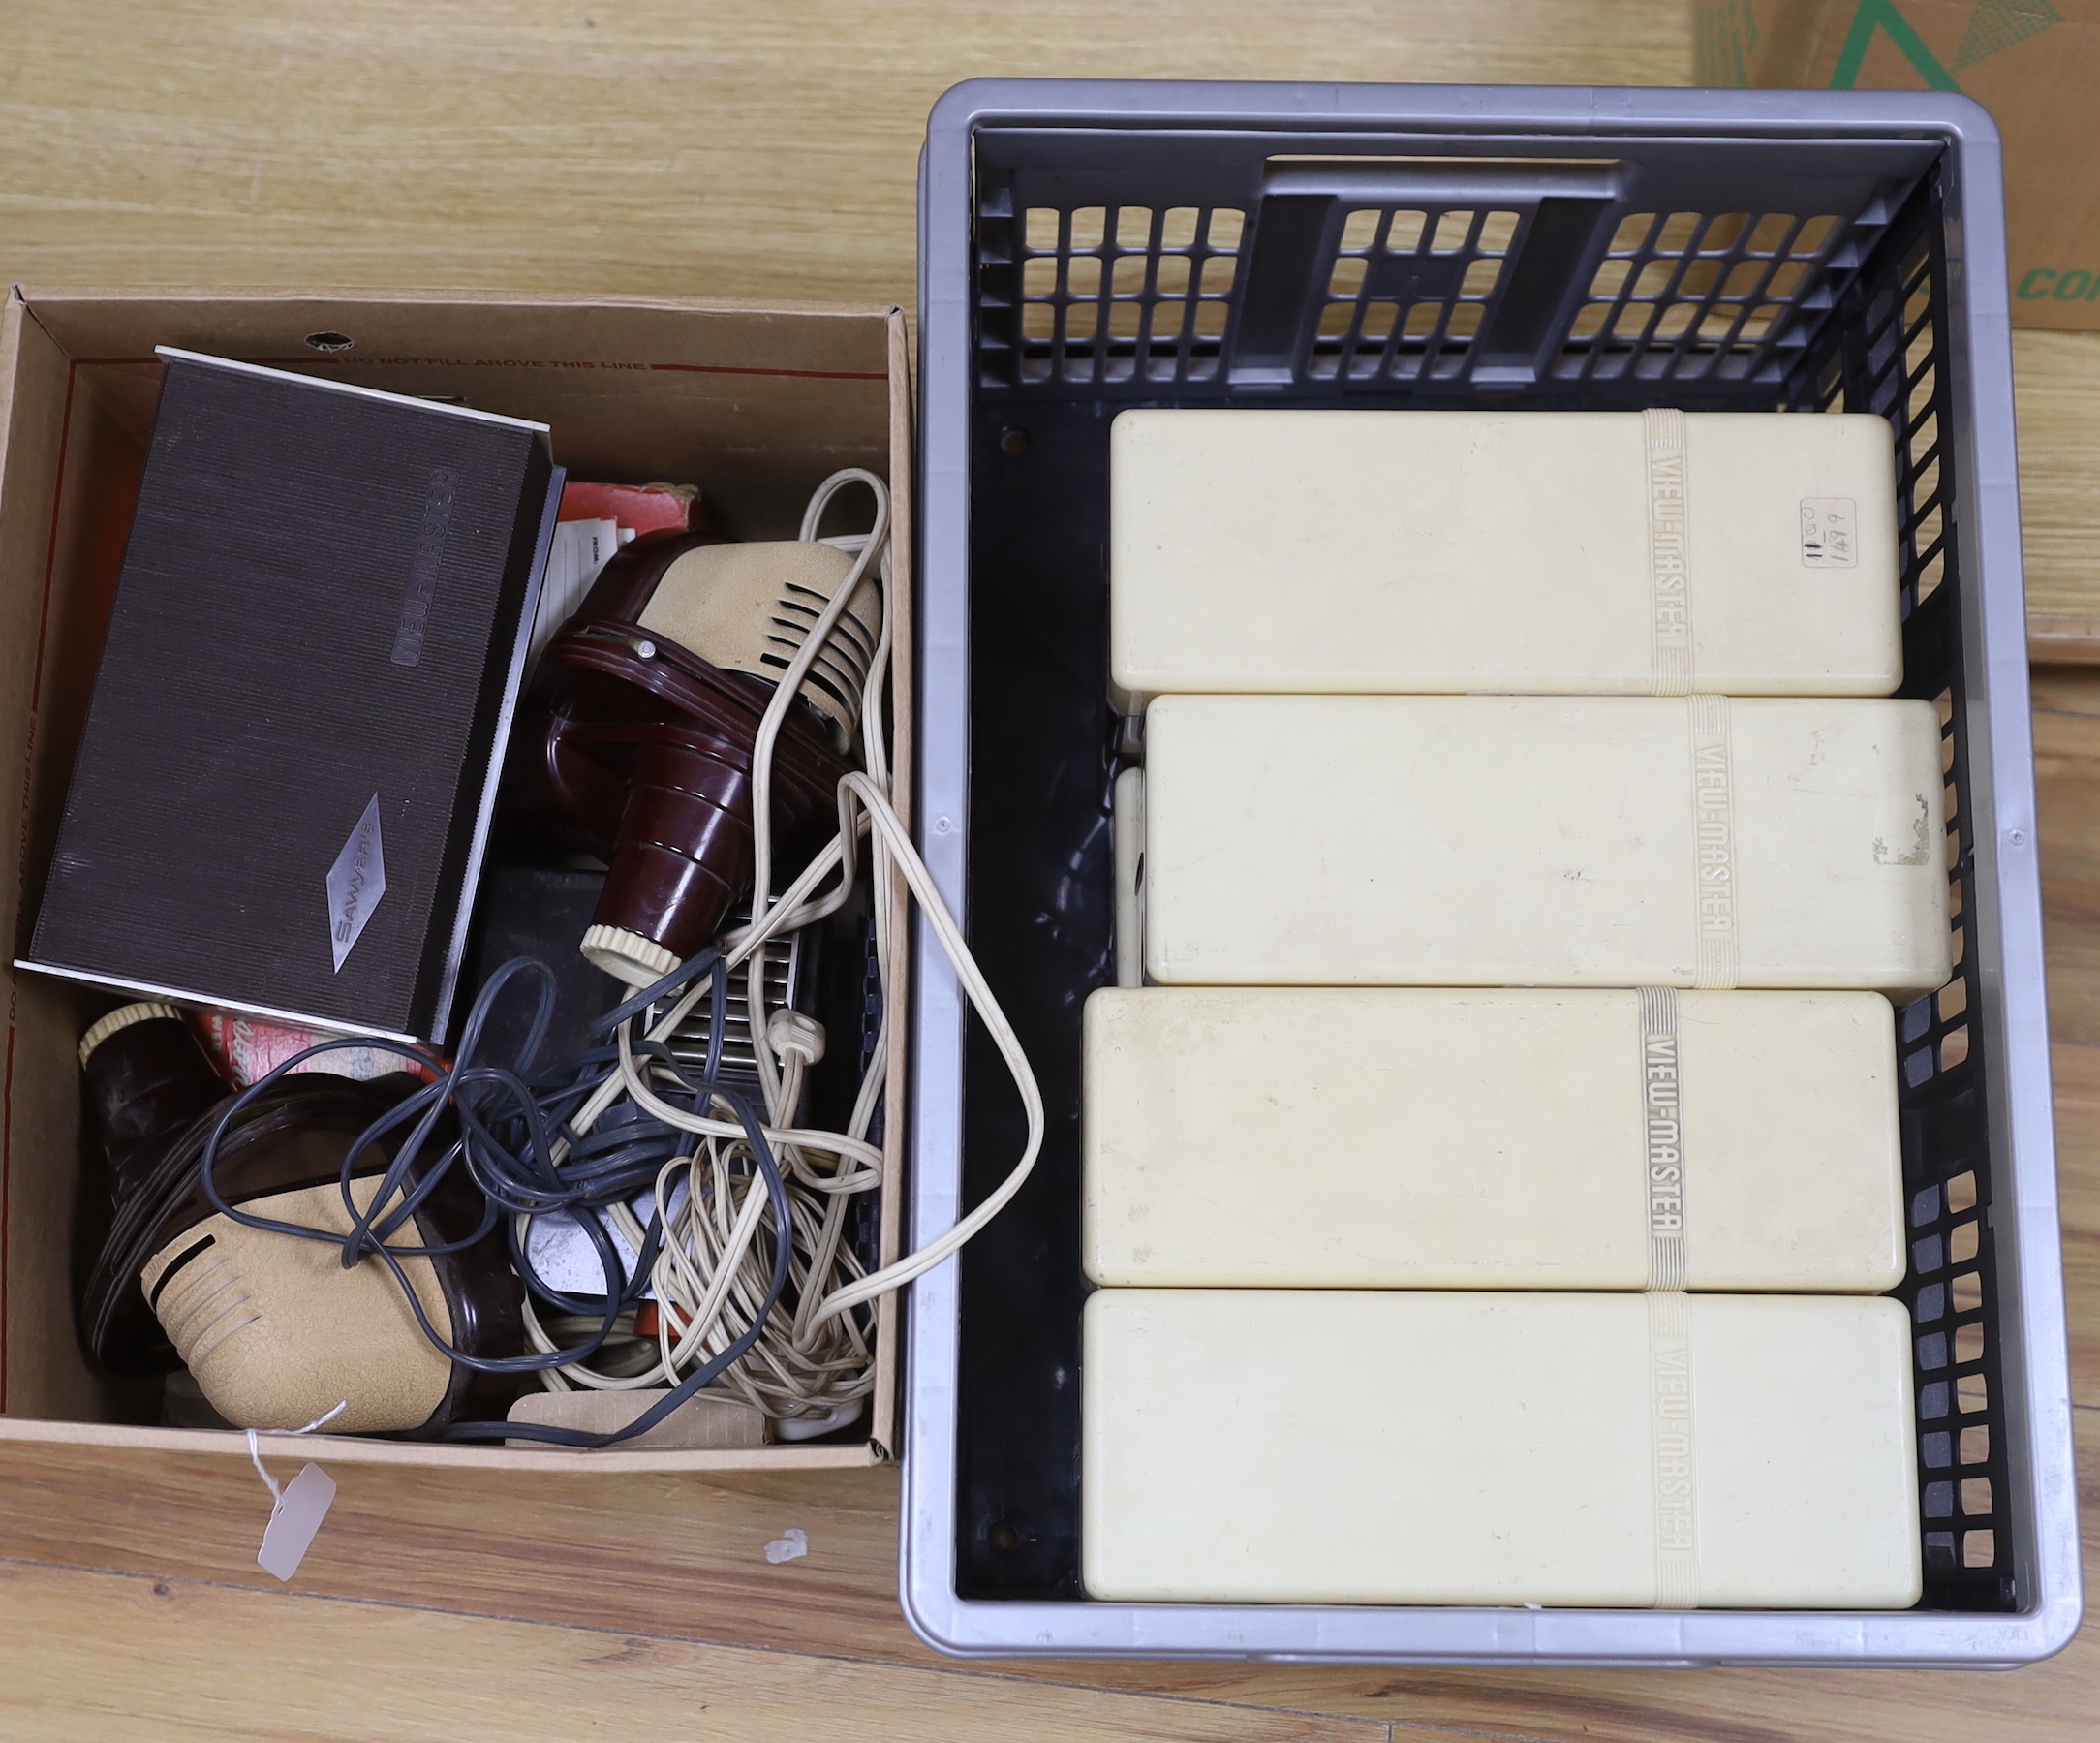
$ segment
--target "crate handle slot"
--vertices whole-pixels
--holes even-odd
[[[1516,388],[1537,380],[1608,240],[1611,223],[1621,206],[1628,167],[1617,159],[1584,160],[1276,156],[1267,160],[1233,353],[1233,381],[1291,383],[1307,369],[1327,315],[1329,272],[1343,247],[1350,213],[1422,213],[1428,222],[1405,246],[1380,223],[1381,248],[1366,250],[1359,300],[1410,309],[1443,309],[1435,328],[1436,345],[1465,342],[1469,380],[1478,385]],[[1483,217],[1491,212],[1515,217],[1515,230],[1499,251],[1485,247]],[[1492,289],[1461,315],[1463,289],[1481,265],[1490,272]],[[1448,238],[1450,221],[1459,220],[1461,241]],[[1353,333],[1363,330],[1360,315],[1348,323]]]

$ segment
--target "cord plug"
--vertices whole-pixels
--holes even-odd
[[[815,1066],[825,1056],[826,1035],[823,1025],[813,1017],[790,1008],[783,1007],[773,1012],[767,1022],[767,1040],[776,1055],[784,1061],[790,1057],[800,1058],[805,1067]]]

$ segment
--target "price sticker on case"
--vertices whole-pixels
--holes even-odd
[[[1803,499],[1800,506],[1800,532],[1803,563],[1809,568],[1855,568],[1857,559],[1857,509],[1853,498]]]

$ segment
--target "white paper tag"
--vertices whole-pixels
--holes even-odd
[[[1828,498],[1801,500],[1801,540],[1804,565],[1812,568],[1851,568],[1856,566],[1857,509],[1854,499]]]
[[[283,1583],[293,1579],[338,1493],[336,1483],[319,1465],[310,1463],[285,1487],[273,1509],[258,1557],[258,1564]]]

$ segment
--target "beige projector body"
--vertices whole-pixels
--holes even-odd
[[[1083,1366],[1083,1580],[1095,1599],[1171,1602],[1894,1608],[1912,1604],[1921,1591],[1908,1321],[1901,1304],[1876,1297],[1292,1291],[1104,1290],[1085,1306]]]
[[[1111,665],[1114,683],[1131,696],[1206,692],[1683,694],[1887,696],[1901,680],[1894,468],[1889,422],[1871,415],[1449,412],[1133,409],[1118,416],[1111,436]]]
[[[1905,1270],[1892,1010],[1878,993],[1153,987],[1096,991],[1085,1012],[1085,1265],[1093,1282],[1113,1286],[1625,1290],[1886,1291]]]
[[[1162,696],[1147,710],[1145,970],[1161,984],[1366,984],[1767,987],[1923,993],[1943,984],[1951,970],[1939,724],[1930,704],[1892,700]]]

